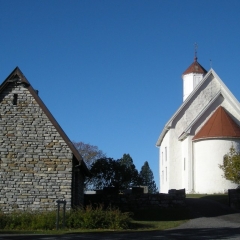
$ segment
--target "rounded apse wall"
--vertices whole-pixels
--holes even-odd
[[[223,159],[225,154],[229,153],[230,148],[233,147],[238,151],[240,151],[240,139],[221,139],[206,139],[193,142],[193,154],[194,184],[193,182],[194,189],[193,189],[195,193],[209,194],[218,193],[225,193],[229,189],[235,189],[238,185],[230,182],[223,177],[223,170],[219,168],[219,164],[223,164]]]

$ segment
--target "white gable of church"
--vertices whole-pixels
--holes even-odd
[[[190,124],[194,122],[199,115],[203,115],[204,113],[211,104],[219,106],[225,99],[230,103],[223,103],[225,104],[232,109],[230,112],[234,111],[233,112],[238,115],[240,114],[240,108],[239,103],[237,100],[218,76],[212,68],[204,78],[189,96],[167,123],[164,128],[157,142],[157,146],[160,146],[162,140],[168,129],[172,128],[176,128],[176,133],[179,138],[186,128],[187,129]]]

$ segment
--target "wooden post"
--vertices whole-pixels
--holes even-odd
[[[62,228],[65,228],[65,224],[66,210],[66,200],[58,200],[56,201],[57,203],[57,208],[56,223],[56,228],[58,231],[59,227],[59,216],[60,208],[60,204],[63,204],[63,217]]]

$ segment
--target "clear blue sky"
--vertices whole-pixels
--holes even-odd
[[[97,146],[110,157],[116,159],[121,158],[124,153],[129,153],[139,171],[144,161],[148,161],[154,173],[156,183],[159,185],[158,165],[158,150],[155,145],[161,131],[165,124],[182,103],[182,82],[181,75],[188,66],[193,62],[194,52],[194,43],[198,42],[198,62],[209,71],[211,58],[213,68],[237,98],[240,99],[239,77],[240,61],[240,0],[225,1],[213,0],[190,1],[127,0],[45,0],[38,1],[25,0],[0,0],[0,81],[4,80],[17,65],[35,89],[39,90],[40,96],[71,140],[76,141],[82,141]]]

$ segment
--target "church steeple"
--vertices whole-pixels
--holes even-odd
[[[195,46],[194,62],[184,71],[182,76],[183,80],[183,102],[187,98],[194,89],[203,78],[207,72],[198,62],[197,59],[197,53],[196,48]]]

